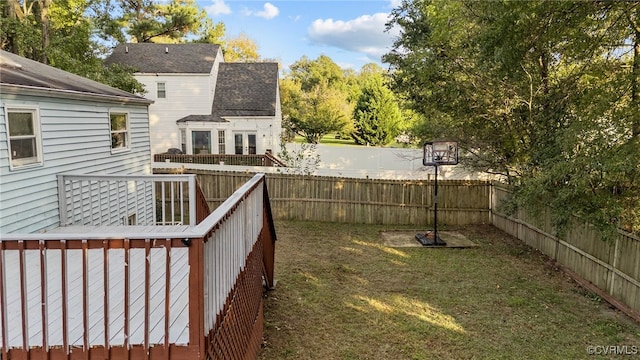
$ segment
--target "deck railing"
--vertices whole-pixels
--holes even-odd
[[[65,175],[58,175],[58,187],[60,220],[61,226],[76,225],[175,225],[179,224],[192,225],[197,224],[197,216],[189,216],[196,213],[196,193],[197,189],[195,175],[159,175],[137,176],[105,175]]]
[[[1,234],[0,239],[0,359],[42,358],[55,359],[200,359],[255,358],[260,348],[262,332],[262,300],[263,282],[272,287],[275,236],[264,175],[256,175],[196,226],[148,226],[86,227],[86,233]],[[100,233],[90,232],[92,228],[99,229]]]
[[[252,166],[282,167],[286,167],[286,164],[271,154],[267,153],[265,154],[239,155],[231,154],[198,154],[194,155],[180,154],[154,154],[154,162],[192,163],[195,164],[233,165]]]

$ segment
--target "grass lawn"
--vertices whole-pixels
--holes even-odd
[[[323,136],[320,140],[320,144],[327,145],[343,146],[344,145],[356,145],[354,140],[350,138],[336,138],[336,134],[328,134]],[[416,145],[408,144],[392,142],[392,143],[384,147],[395,148],[416,148]],[[306,143],[306,140],[300,136],[296,136],[294,140],[295,143]]]
[[[260,359],[596,359],[604,357],[588,355],[587,346],[617,346],[640,347],[640,325],[614,310],[596,296],[580,288],[542,256],[511,237],[489,226],[477,226],[455,229],[481,246],[475,248],[457,249],[392,248],[383,245],[378,231],[403,228],[396,227],[326,223],[279,221],[276,225],[278,240],[276,244],[276,288],[265,298],[265,339]]]

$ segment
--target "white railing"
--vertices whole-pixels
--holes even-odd
[[[108,226],[123,225],[196,225],[196,180],[195,175],[151,175],[143,176],[105,175],[72,175],[64,174],[58,176],[58,191],[60,222],[61,226],[78,225]]]
[[[237,192],[245,196],[236,202],[231,199],[220,206],[218,211],[227,215],[226,221],[220,223],[218,228],[205,237],[203,249],[204,257],[204,308],[205,334],[216,326],[217,316],[222,312],[230,294],[237,282],[238,277],[245,268],[251,252],[253,251],[263,225],[264,207],[263,203],[264,190],[262,186],[251,189],[257,179],[253,179]],[[216,217],[215,211],[211,218]]]
[[[252,324],[230,325],[249,313],[248,319],[257,316],[262,297],[262,275],[268,284],[273,284],[272,271],[265,274],[264,258],[269,257],[273,263],[273,242],[270,251],[263,252],[262,243],[276,240],[264,224],[272,225],[264,174],[253,177],[199,224],[192,226],[164,227],[160,226],[100,227],[99,232],[77,233],[0,234],[0,359],[29,358],[41,354],[52,359],[86,356],[108,358],[111,353],[124,354],[130,358],[166,359],[170,357],[205,359],[205,338],[225,323],[237,332],[221,332],[227,341],[238,345],[222,358],[243,358],[242,353],[248,351],[248,337],[254,335],[261,339],[261,332],[250,331]],[[101,181],[110,184],[103,177],[65,176],[60,179],[61,187],[85,205],[75,204],[73,208],[100,209],[87,200],[107,201],[109,193],[95,183]],[[113,182],[134,181],[126,184],[139,190],[147,180],[156,180],[156,188],[163,182],[195,182],[195,176],[170,176],[112,177]],[[240,305],[228,307],[234,294],[244,294]],[[258,290],[249,294],[235,290],[242,286]],[[114,194],[114,189],[125,185],[102,185]],[[170,194],[169,185],[165,185],[166,194]],[[232,313],[225,318],[223,310]],[[221,323],[220,317],[228,319]]]

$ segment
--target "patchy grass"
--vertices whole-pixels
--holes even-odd
[[[330,145],[341,146],[346,145],[363,146],[365,145],[357,145],[352,138],[336,138],[337,134],[327,134],[321,138],[319,143],[325,145]],[[415,148],[420,147],[413,144],[409,144],[393,142],[391,144],[384,146],[390,148]],[[297,134],[293,142],[298,143],[306,143],[306,140],[302,137]]]
[[[390,248],[383,245],[378,232],[390,227],[346,224],[280,221],[276,223],[278,238],[276,249],[276,288],[265,298],[265,339],[260,359],[561,359],[598,358],[587,353],[587,346],[640,346],[640,326],[581,288],[552,266],[545,257],[488,225],[457,229],[481,247],[465,249]]]

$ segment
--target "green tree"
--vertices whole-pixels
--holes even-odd
[[[294,133],[303,137],[310,143],[318,143],[323,135],[334,132],[340,132],[352,125],[351,117],[352,111],[352,105],[350,101],[349,86],[343,70],[328,57],[323,55],[314,60],[310,60],[305,56],[290,66],[290,71],[283,76],[280,83],[280,87],[283,117],[283,126],[290,133]]]
[[[344,83],[344,74],[342,69],[329,57],[325,55],[321,55],[315,60],[311,60],[304,56],[289,67],[290,71],[288,76],[299,82],[303,91],[309,91],[316,87],[322,83],[326,83],[329,88],[343,89]]]
[[[393,93],[384,85],[382,75],[378,73],[368,76],[368,81],[363,87],[354,109],[353,116],[355,129],[351,135],[357,144],[364,145],[364,144],[377,146],[390,144],[400,132],[401,126],[401,111]]]
[[[195,0],[172,0],[165,4],[150,0],[119,0],[114,4],[110,4],[107,10],[111,13],[120,13],[119,17],[112,18],[107,15],[102,23],[106,32],[120,42],[124,42],[130,39],[134,42],[176,43],[185,41],[190,36],[210,36],[212,29],[205,10],[199,7]]]
[[[226,41],[224,39],[226,29],[225,24],[221,22],[215,23],[207,16],[201,26],[201,35],[193,42],[201,43],[218,44],[224,47],[226,45]]]
[[[223,52],[226,62],[256,62],[260,60],[257,43],[242,32],[240,35],[226,40],[223,46]]]
[[[563,2],[531,1],[461,2],[417,0],[403,2],[392,14],[390,25],[401,26],[402,34],[385,60],[393,66],[393,87],[413,109],[430,121],[419,126],[424,137],[446,137],[458,140],[465,151],[465,164],[485,171],[501,174],[517,187],[516,201],[529,207],[542,203],[552,204],[557,225],[560,229],[573,212],[605,228],[620,224],[631,230],[640,227],[640,181],[638,127],[638,42],[638,2],[567,1]]]
[[[108,50],[96,42],[93,36],[96,31],[94,24],[97,18],[95,10],[99,2],[90,0],[72,0],[50,1],[38,0],[28,1],[8,0],[2,3],[3,16],[0,17],[0,48],[34,60],[49,64],[55,67],[134,93],[143,94],[143,86],[133,78],[131,70],[116,66],[104,67],[101,56]]]
[[[329,88],[326,83],[320,83],[308,92],[302,91],[301,84],[295,80],[286,78],[281,81],[280,87],[284,119],[283,125],[286,130],[304,137],[307,142],[317,144],[323,136],[329,133],[339,131],[345,126],[348,121],[349,105],[344,101],[342,92],[335,89]]]

